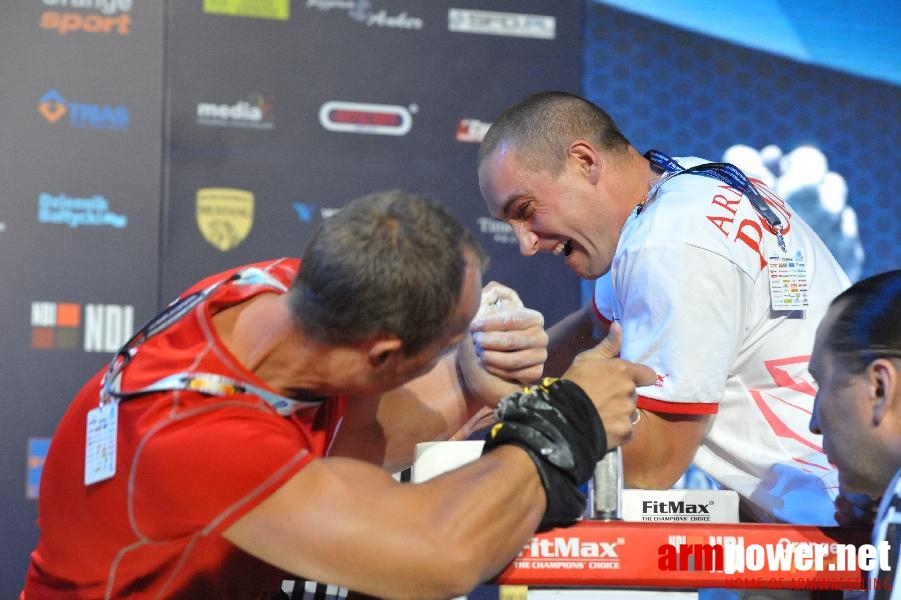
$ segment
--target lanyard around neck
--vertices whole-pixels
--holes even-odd
[[[775,233],[780,249],[785,253],[786,247],[783,235],[784,228],[780,219],[770,207],[755,186],[741,170],[731,163],[706,163],[692,167],[686,169],[673,158],[661,152],[651,149],[644,155],[655,167],[673,176],[690,173],[717,179],[738,190],[748,198],[756,212],[763,218]]]
[[[125,343],[114,356],[101,383],[100,407],[111,402],[120,403],[152,392],[181,390],[216,396],[250,393],[263,399],[282,415],[287,416],[299,408],[319,405],[318,401],[305,402],[282,396],[258,386],[224,375],[199,372],[183,372],[166,376],[147,386],[134,390],[122,390],[122,377],[125,369],[137,353],[142,344],[182,319],[224,285],[264,285],[282,291],[287,289],[282,283],[262,269],[252,267],[233,274],[197,292],[176,300],[146,324]]]

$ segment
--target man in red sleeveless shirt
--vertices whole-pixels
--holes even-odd
[[[79,393],[58,426],[44,467],[39,505],[41,536],[31,558],[22,598],[272,598],[284,578],[296,575],[383,597],[431,598],[459,595],[501,571],[535,530],[574,523],[585,503],[577,488],[589,478],[596,460],[630,435],[635,386],[654,381],[648,368],[614,359],[615,341],[583,354],[566,375],[513,393],[518,384],[540,377],[548,341],[540,314],[522,307],[512,290],[491,284],[480,294],[486,257],[474,237],[444,209],[431,201],[395,191],[360,198],[323,223],[300,260],[286,258],[239,268],[199,282],[139,331]],[[447,439],[484,406],[497,404],[504,394],[482,459],[423,484],[401,484],[390,476],[410,464],[415,442]]]

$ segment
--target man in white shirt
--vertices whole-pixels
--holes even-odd
[[[639,390],[640,417],[631,440],[623,449],[626,484],[631,487],[669,488],[693,461],[723,487],[739,491],[746,520],[834,525],[833,499],[837,490],[836,472],[823,454],[820,438],[807,428],[816,390],[806,371],[815,331],[831,299],[850,284],[822,241],[789,206],[758,181],[751,181],[731,165],[712,164],[698,158],[672,158],[658,151],[639,154],[604,111],[581,97],[559,92],[533,94],[504,111],[487,132],[479,151],[479,184],[491,215],[512,225],[525,257],[545,251],[560,256],[579,277],[597,281],[593,301],[551,328],[546,375],[561,373],[575,354],[603,337],[613,319],[623,326],[622,358],[645,363],[657,371],[657,384]]]

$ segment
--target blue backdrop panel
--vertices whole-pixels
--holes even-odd
[[[584,89],[587,96],[607,110],[634,145],[643,151],[653,147],[674,155],[695,155],[718,161],[729,147],[740,143],[758,150],[774,144],[786,153],[805,144],[818,148],[828,161],[829,170],[843,176],[847,186],[847,203],[857,215],[864,257],[861,265],[848,250],[851,242],[840,234],[838,220],[802,194],[787,198],[827,242],[851,275],[862,277],[901,266],[901,221],[897,219],[901,205],[894,190],[901,184],[901,174],[896,167],[899,156],[901,87],[797,62],[709,37],[591,2],[586,7]]]

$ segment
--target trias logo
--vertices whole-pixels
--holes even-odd
[[[97,34],[113,33],[126,36],[130,33],[131,19],[130,13],[133,6],[133,0],[41,0],[45,6],[66,9],[76,9],[62,11],[46,10],[41,14],[40,23],[41,28],[55,31],[60,35],[65,35],[71,32],[83,32]],[[96,11],[101,14],[96,14],[88,11]]]
[[[322,105],[319,111],[319,119],[322,126],[329,131],[352,133],[402,136],[407,134],[412,126],[412,114],[418,111],[417,105],[412,105],[408,108],[398,105],[376,104],[336,101],[329,101]]]
[[[55,123],[68,114],[70,125],[75,128],[123,131],[127,130],[129,125],[129,110],[127,106],[102,105],[67,101],[57,90],[50,90],[40,98],[37,108],[39,113],[50,123]]]
[[[133,333],[134,319],[134,307],[130,305],[99,304],[89,303],[82,307],[79,303],[65,302],[33,301],[31,307],[32,347],[38,349],[76,349],[82,339],[81,347],[86,352],[114,352],[120,348]]]
[[[232,104],[225,104],[202,102],[197,104],[196,114],[197,124],[205,126],[216,126],[237,127],[269,130],[274,128],[273,115],[273,103],[271,99],[255,93],[250,95],[249,99]]]
[[[459,122],[455,137],[457,141],[464,142],[481,143],[491,124],[475,119],[462,118]]]

